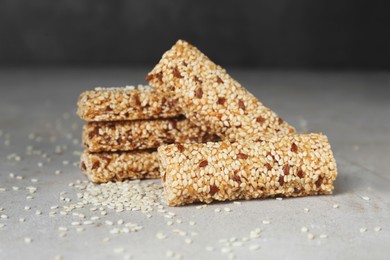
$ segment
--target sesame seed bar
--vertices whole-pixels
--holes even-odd
[[[85,147],[91,152],[112,151],[128,151],[142,149],[147,149],[156,148],[163,144],[172,143],[195,142],[200,142],[215,141],[219,140],[217,136],[205,132],[188,120],[184,119],[160,119],[158,120],[121,121],[115,122],[89,122],[84,127],[82,136]]]
[[[112,181],[121,181],[127,179],[152,179],[160,177],[157,151],[142,151],[120,152],[91,153],[86,149],[81,156],[81,162],[80,166],[83,172],[92,182],[101,183]]]
[[[77,113],[81,119],[88,121],[107,121],[130,120],[161,118],[169,118],[176,117],[180,115],[178,108],[173,103],[168,101],[163,95],[157,93],[152,87],[139,85],[139,87],[129,86],[122,88],[95,88],[94,90],[83,92],[78,99],[78,109]]]
[[[333,190],[333,183],[337,175],[336,163],[330,145],[326,136],[321,134],[304,134],[300,135],[275,136],[259,141],[239,141],[231,144],[227,141],[201,144],[176,144],[159,146],[158,151],[160,163],[160,169],[167,202],[169,206],[175,206],[199,202],[209,203],[215,200],[219,201],[262,198],[276,196],[282,196],[291,197],[322,194],[331,194]]]
[[[179,40],[172,48],[165,53],[160,61],[147,76],[146,80],[159,91],[169,94],[171,101],[181,108],[185,116],[194,123],[200,126],[209,128],[212,132],[217,134],[225,140],[235,141],[244,138],[258,139],[267,134],[291,134],[295,132],[294,128],[282,119],[274,112],[265,106],[239,83],[235,80],[222,68],[214,63],[205,55],[196,48],[183,40]]]

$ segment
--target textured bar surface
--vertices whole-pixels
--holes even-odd
[[[160,61],[148,75],[146,79],[148,80],[150,85],[154,86],[158,91],[169,94],[172,103],[177,104],[181,109],[187,118],[199,126],[206,128],[219,135],[225,140],[235,141],[244,138],[258,139],[267,134],[278,134],[276,133],[289,134],[294,133],[295,129],[279,117],[271,110],[265,106],[227,73],[224,69],[214,63],[206,56],[195,47],[184,41],[180,40],[169,50],[165,53]]]
[[[333,190],[333,183],[337,175],[336,163],[330,145],[326,136],[321,134],[306,134],[304,135],[291,135],[280,137],[275,136],[265,141],[240,141],[235,143],[223,142],[200,144],[177,144],[160,146],[158,150],[160,162],[160,167],[167,203],[171,206],[175,206],[198,202],[210,203],[214,200],[220,201],[242,199],[253,199],[279,195],[290,197],[323,194],[331,194]]]
[[[127,179],[153,179],[160,178],[158,157],[156,151],[143,151],[121,152],[90,153],[90,152],[86,150],[82,153],[80,166],[84,174],[88,177],[90,181],[100,183],[112,181],[121,181]]]
[[[115,122],[91,122],[85,125],[83,129],[83,142],[85,147],[91,152],[112,151],[130,151],[132,150],[158,148],[161,144],[181,143],[190,142],[195,143],[199,142],[216,141],[220,140],[217,136],[211,135],[186,119],[162,119],[160,120],[123,121]]]
[[[164,96],[157,94],[155,90],[152,87],[139,85],[138,87],[130,86],[122,88],[97,88],[93,90],[84,92],[80,96],[78,102],[78,109],[77,113],[81,119],[88,121],[109,121],[132,120],[146,119],[165,118],[169,118],[176,117],[180,115],[178,108],[174,106],[172,102],[167,101]]]

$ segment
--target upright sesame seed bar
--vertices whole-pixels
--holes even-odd
[[[90,181],[100,183],[112,181],[121,181],[127,179],[152,179],[160,177],[157,151],[143,151],[121,152],[90,153],[87,149],[81,154],[81,162],[80,166],[85,175],[86,174]]]
[[[83,142],[86,148],[91,152],[112,151],[128,151],[142,149],[147,149],[156,148],[163,144],[172,143],[197,142],[218,141],[217,137],[201,130],[198,126],[185,119],[161,119],[157,120],[122,121],[114,122],[91,122],[86,124],[83,129]]]
[[[239,139],[246,138],[258,139],[265,134],[275,134],[279,132],[285,134],[295,133],[295,129],[279,117],[271,110],[265,106],[227,73],[224,69],[214,63],[206,56],[195,47],[180,39],[170,50],[165,53],[160,61],[151,72],[147,75],[146,80],[159,91],[170,94],[171,102],[176,103],[180,107],[187,118],[199,126],[206,127],[226,140],[234,141]]]
[[[164,95],[157,94],[155,90],[149,86],[144,86],[140,85],[136,87],[132,86],[128,86],[124,88],[95,88],[94,90],[83,92],[80,96],[78,102],[78,109],[77,113],[81,119],[88,121],[107,121],[132,120],[162,118],[170,118],[180,116],[179,110],[173,103],[165,99]]]
[[[201,144],[181,144],[163,145],[158,148],[160,167],[167,203],[171,206],[175,206],[197,202],[209,203],[214,200],[221,201],[241,199],[254,199],[280,195],[290,197],[323,194],[331,194],[333,190],[333,183],[337,175],[336,163],[330,145],[326,136],[321,134],[305,134],[303,135],[288,135],[280,137],[276,136],[260,141],[242,141],[231,143],[227,141]]]

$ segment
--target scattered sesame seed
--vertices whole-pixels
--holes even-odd
[[[168,221],[166,224],[169,226],[173,225],[173,222],[172,221]]]
[[[322,239],[326,239],[328,236],[325,234],[321,234],[319,237]]]
[[[304,207],[304,212],[308,213],[310,210],[311,209],[305,208]]]
[[[237,205],[241,205],[241,202],[239,201],[234,201],[233,204]]]
[[[192,240],[188,238],[186,238],[185,241],[186,244],[191,244],[192,242]]]
[[[5,192],[7,190],[4,188],[0,188],[0,192]]]
[[[263,220],[262,223],[265,224],[270,224],[272,222],[268,220]]]
[[[174,256],[174,252],[169,250],[168,250],[165,255],[166,255],[167,258],[172,258]]]
[[[24,221],[25,223],[25,218],[19,218],[19,222],[23,223]]]
[[[117,254],[122,253],[125,251],[124,248],[116,248],[113,250],[115,254],[116,252]]]
[[[77,221],[71,223],[72,226],[76,226],[80,225],[80,222],[75,222]]]
[[[15,178],[15,174],[13,173],[9,173],[9,177],[11,178]]]
[[[382,228],[378,226],[374,228],[374,231],[377,232],[381,231]]]
[[[66,231],[69,229],[66,227],[59,227],[58,230],[61,231]]]
[[[36,183],[38,182],[38,179],[33,178],[32,180],[31,178],[31,182]]]
[[[251,245],[249,248],[250,251],[255,251],[261,248],[260,247],[259,245]]]
[[[17,191],[19,190],[19,187],[15,186],[14,187],[13,185],[12,190]]]
[[[85,230],[83,227],[77,227],[76,230],[77,232],[81,232]]]
[[[39,162],[37,163],[38,167],[43,167],[43,163],[41,162]]]
[[[231,209],[229,207],[225,207],[224,210],[226,212],[231,212]]]
[[[197,222],[191,221],[190,220],[189,225],[194,226],[196,223]]]
[[[36,210],[35,215],[42,215],[42,212],[38,210]]]
[[[310,233],[308,233],[307,237],[309,240],[313,240],[315,238],[314,234]]]
[[[217,212],[221,212],[221,209],[219,208],[217,208],[213,211]]]
[[[363,233],[367,231],[367,228],[363,227],[361,229],[360,227],[360,232]]]
[[[9,217],[7,215],[3,214],[0,216],[1,219],[8,219]]]
[[[365,196],[361,196],[362,199],[366,201],[369,201],[371,199],[369,197]]]
[[[334,208],[339,208],[339,205],[338,204],[334,204],[333,207]]]
[[[61,233],[60,232],[59,237],[62,238],[66,237],[67,234],[65,233]]]
[[[25,243],[28,244],[32,243],[32,239],[29,237],[25,237],[24,240]]]
[[[302,227],[301,230],[302,233],[304,233],[308,232],[308,228],[306,227]]]
[[[168,237],[164,235],[164,234],[160,232],[156,234],[156,238],[160,240],[165,239]]]
[[[22,180],[23,178],[23,176],[16,176],[17,181],[18,180]]]
[[[226,254],[226,253],[230,253],[231,252],[231,248],[226,247],[222,247],[224,248],[221,248],[221,253]]]
[[[84,220],[83,225],[89,225],[93,224],[93,221],[91,221],[87,220],[89,221],[85,221]]]
[[[281,201],[284,199],[281,197],[277,197],[276,200]]]
[[[106,220],[105,223],[107,225],[113,225],[113,222],[108,220]]]
[[[62,260],[63,259],[62,256],[58,255],[56,256],[55,256],[54,260]]]

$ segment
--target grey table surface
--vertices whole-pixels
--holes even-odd
[[[75,165],[79,161],[78,152],[83,150],[80,143],[82,121],[75,114],[78,95],[83,91],[98,86],[119,86],[143,83],[147,69],[121,68],[72,69],[0,69],[0,201],[1,215],[8,215],[0,219],[0,259],[53,259],[57,256],[67,259],[127,259],[165,259],[168,250],[184,259],[225,259],[234,257],[238,259],[306,259],[312,258],[329,259],[390,259],[390,73],[330,73],[268,72],[252,70],[232,70],[232,75],[242,83],[262,101],[302,132],[322,132],[329,136],[338,165],[338,174],[333,195],[278,200],[274,199],[243,201],[241,205],[230,203],[215,203],[198,210],[197,205],[167,209],[176,214],[173,225],[168,227],[164,215],[153,212],[153,217],[148,219],[140,212],[118,212],[107,210],[108,214],[92,225],[85,226],[85,231],[77,233],[70,223],[76,218],[71,215],[49,217],[50,206],[57,205],[61,208],[65,202],[59,200],[60,192],[66,191],[68,197],[77,202],[76,190],[67,184],[86,179]],[[143,226],[140,232],[115,235],[109,233],[110,227],[104,224],[106,219],[130,221]],[[239,240],[257,228],[261,229],[260,237],[231,247],[230,253],[220,239]],[[26,199],[28,186],[38,187],[33,199]],[[55,154],[55,145],[66,145],[68,149],[61,154]],[[27,145],[45,155],[26,155]],[[59,237],[59,226],[69,227],[65,237]],[[172,233],[173,227],[186,231],[186,237]],[[215,213],[215,208],[231,207],[232,211]],[[158,231],[166,234],[168,238],[161,240],[155,238]],[[78,210],[90,217],[88,208]],[[10,178],[10,172],[24,179]],[[32,243],[25,243],[24,237],[31,237]],[[258,250],[250,250],[252,245],[259,245]],[[302,227],[308,227],[307,233],[300,232]],[[186,238],[192,238],[192,244],[185,243]],[[208,246],[214,247],[215,251],[204,250]],[[308,239],[308,232],[314,235],[314,239]],[[102,242],[105,237],[111,238],[108,242]],[[24,206],[30,206],[31,210],[25,211]],[[19,218],[25,218],[25,222],[19,222]],[[177,223],[175,219],[181,219],[183,223]],[[61,170],[57,176],[55,170]],[[36,215],[37,210],[43,214]]]

